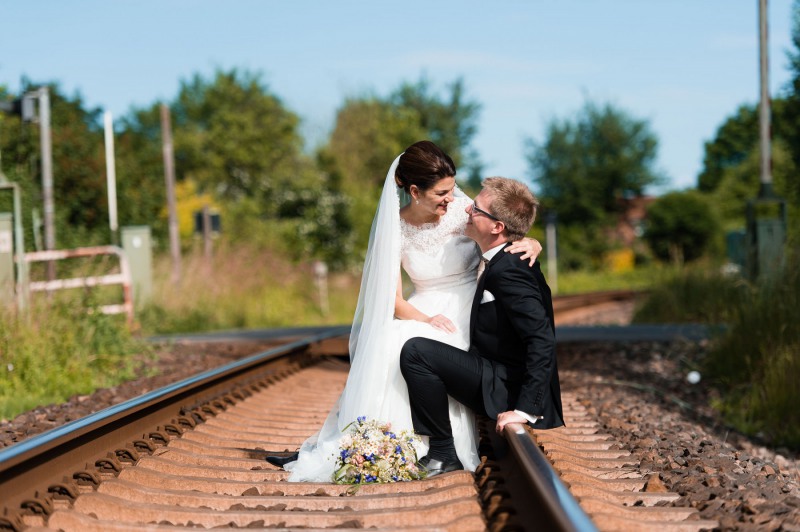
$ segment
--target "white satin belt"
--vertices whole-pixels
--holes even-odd
[[[429,291],[437,291],[453,289],[453,288],[470,286],[474,289],[476,282],[474,270],[459,275],[435,279],[437,280],[416,280],[412,279],[416,293],[421,293]]]

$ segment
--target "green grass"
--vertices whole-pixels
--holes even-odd
[[[40,405],[63,402],[75,394],[88,394],[101,387],[108,387],[129,379],[135,375],[137,361],[150,352],[150,348],[130,334],[123,318],[119,316],[110,316],[91,310],[95,304],[87,297],[75,296],[49,301],[40,301],[24,315],[8,312],[0,316],[0,418],[9,418]]]
[[[667,278],[675,272],[675,267],[653,264],[646,266],[642,266],[626,271],[614,272],[609,269],[589,270],[581,270],[558,273],[557,283],[558,287],[557,295],[562,295],[620,289],[647,289]],[[543,272],[548,275],[546,263],[542,265]],[[548,278],[548,283],[552,286],[552,279]]]

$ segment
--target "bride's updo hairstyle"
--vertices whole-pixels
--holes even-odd
[[[408,147],[400,158],[395,174],[395,179],[397,186],[404,189],[406,193],[410,193],[410,188],[413,184],[422,191],[430,189],[441,179],[448,177],[455,177],[456,169],[452,159],[434,143],[426,140],[417,142]]]

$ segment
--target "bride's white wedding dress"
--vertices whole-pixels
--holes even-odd
[[[475,290],[479,252],[475,243],[463,234],[468,215],[464,209],[471,201],[460,192],[437,223],[414,226],[395,217],[393,230],[399,231],[399,260],[415,288],[408,302],[428,316],[443,314],[455,324],[457,331],[449,334],[420,321],[391,319],[367,329],[367,317],[359,332],[358,345],[364,352],[351,357],[351,368],[345,388],[321,430],[302,445],[298,460],[286,465],[285,469],[291,472],[290,481],[331,481],[343,428],[359,416],[392,422],[393,430],[413,429],[407,388],[399,367],[399,352],[407,339],[418,336],[436,339],[463,349],[468,349],[470,312]],[[474,470],[479,462],[474,414],[464,406],[450,399],[450,417],[458,456],[466,470]],[[394,286],[382,287],[369,285],[365,279],[360,290],[389,290],[393,307]],[[427,453],[427,448],[417,450],[420,457]]]

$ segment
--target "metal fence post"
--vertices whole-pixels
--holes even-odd
[[[12,213],[0,213],[0,301],[6,307],[14,304],[15,298],[15,277],[14,256],[13,233],[13,218],[11,214]]]

